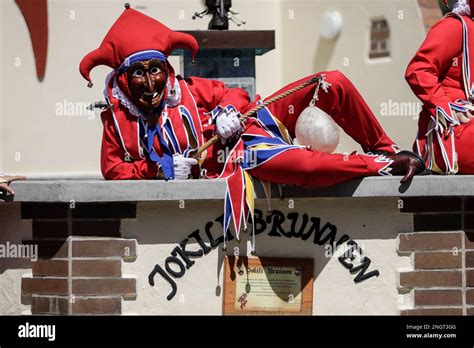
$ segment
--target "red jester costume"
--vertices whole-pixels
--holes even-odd
[[[195,57],[198,49],[197,41],[190,35],[172,31],[158,21],[128,7],[110,29],[99,48],[86,56],[79,66],[83,77],[90,82],[90,70],[98,65],[107,65],[113,69],[106,82],[105,97],[110,106],[102,112],[103,132],[101,166],[104,177],[109,180],[150,179],[177,179],[176,170],[191,167],[188,155],[209,140],[216,132],[216,124],[224,113],[244,113],[263,101],[258,97],[252,104],[245,90],[226,88],[222,82],[195,77],[183,78],[176,76],[166,57],[176,48],[188,48]],[[228,228],[232,216],[237,235],[253,210],[253,178],[277,183],[307,186],[329,186],[357,177],[383,175],[405,175],[404,181],[423,170],[423,162],[409,153],[399,153],[395,144],[385,133],[375,117],[352,83],[338,71],[321,73],[320,85],[323,91],[316,105],[325,111],[368,152],[379,153],[375,155],[353,154],[349,155],[321,153],[292,143],[297,117],[309,103],[315,94],[315,85],[309,86],[264,108],[246,122],[236,136],[225,144],[219,141],[206,151],[191,171],[193,178],[226,178],[228,186],[225,203],[224,230]],[[308,77],[283,88],[274,95],[288,90],[312,77]],[[143,81],[146,93],[140,89],[135,81]],[[145,111],[143,105],[152,105]],[[137,63],[141,68],[132,69]],[[156,123],[150,122],[150,118],[156,119]],[[295,109],[290,113],[290,104]]]
[[[447,15],[432,28],[408,67],[406,73],[406,78],[413,91],[423,103],[423,108],[419,118],[417,138],[414,145],[414,150],[423,157],[429,170],[439,174],[474,174],[474,156],[472,152],[474,145],[474,124],[471,120],[473,111],[474,92],[473,77],[471,70],[474,54],[474,23],[470,15],[474,9],[474,1],[470,0],[470,4],[464,0],[459,0],[456,5],[453,12]]]

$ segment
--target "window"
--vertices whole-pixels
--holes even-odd
[[[369,58],[372,59],[381,58],[390,56],[389,44],[390,36],[390,32],[389,28],[388,23],[385,19],[380,19],[376,20],[372,20],[370,38],[370,47]]]

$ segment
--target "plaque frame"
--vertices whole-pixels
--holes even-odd
[[[314,260],[311,258],[305,258],[257,257],[237,256],[225,255],[224,260],[223,301],[223,315],[289,315],[293,316],[304,315],[312,315],[313,301]],[[278,267],[295,267],[302,268],[301,288],[301,312],[269,311],[249,311],[241,312],[235,309],[235,305],[237,277],[232,277],[231,264],[234,269],[240,261],[247,267],[267,267],[271,266]]]

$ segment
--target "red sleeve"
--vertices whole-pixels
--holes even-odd
[[[408,66],[405,77],[408,83],[415,94],[422,102],[431,115],[436,115],[437,107],[441,108],[449,115],[451,114],[449,104],[453,99],[445,91],[441,83],[442,78],[454,63],[454,59],[460,56],[462,52],[462,24],[459,19],[451,17],[446,17],[441,20],[430,30],[420,48]],[[463,64],[460,60],[458,64]]]
[[[195,98],[198,105],[210,111],[219,106],[224,107],[231,105],[238,111],[243,111],[249,105],[250,101],[249,95],[244,89],[238,88],[227,88],[223,82],[219,81],[196,77],[191,77],[186,79],[191,92]]]
[[[101,168],[104,178],[108,180],[123,180],[146,179],[157,179],[158,168],[157,164],[147,159],[145,159],[133,162],[124,162],[125,152],[121,144],[120,139],[116,131],[111,113],[108,109],[101,114],[103,125],[103,133],[101,155]]]

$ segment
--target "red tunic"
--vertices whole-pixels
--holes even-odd
[[[474,56],[474,45],[470,43],[474,36],[474,23],[468,16],[459,17],[452,14],[440,20],[430,31],[420,48],[408,66],[406,73],[406,79],[413,91],[424,105],[419,120],[417,137],[413,149],[426,159],[427,167],[437,173],[454,174],[458,172],[463,173],[470,173],[474,172],[473,160],[469,154],[472,143],[468,138],[473,139],[473,135],[466,135],[467,130],[470,134],[474,129],[470,122],[459,126],[454,110],[462,111],[462,105],[471,95],[472,78],[469,74],[472,60]],[[463,32],[463,21],[466,25]]]
[[[230,104],[241,110],[245,109],[249,104],[249,97],[243,89],[228,89],[222,82],[194,77],[185,80],[178,79],[181,92],[181,98],[178,105],[174,107],[166,106],[160,119],[161,124],[166,117],[170,119],[181,150],[187,149],[189,143],[195,142],[193,147],[200,146],[213,136],[215,126],[209,123],[211,112],[219,106],[224,107]],[[113,106],[113,110],[107,109],[101,115],[104,127],[101,156],[101,168],[105,179],[153,179],[157,177],[158,168],[156,164],[148,159],[140,141],[139,130],[140,119],[129,111],[111,92],[114,79],[110,79],[108,86],[108,95]],[[216,177],[221,166],[219,162],[212,159],[222,147],[219,142],[215,145],[208,150],[208,155],[203,166],[208,172],[209,177]],[[197,133],[197,139],[189,135],[183,124],[183,114],[186,110],[191,114]],[[155,149],[160,156],[162,153],[158,142],[155,138]]]

